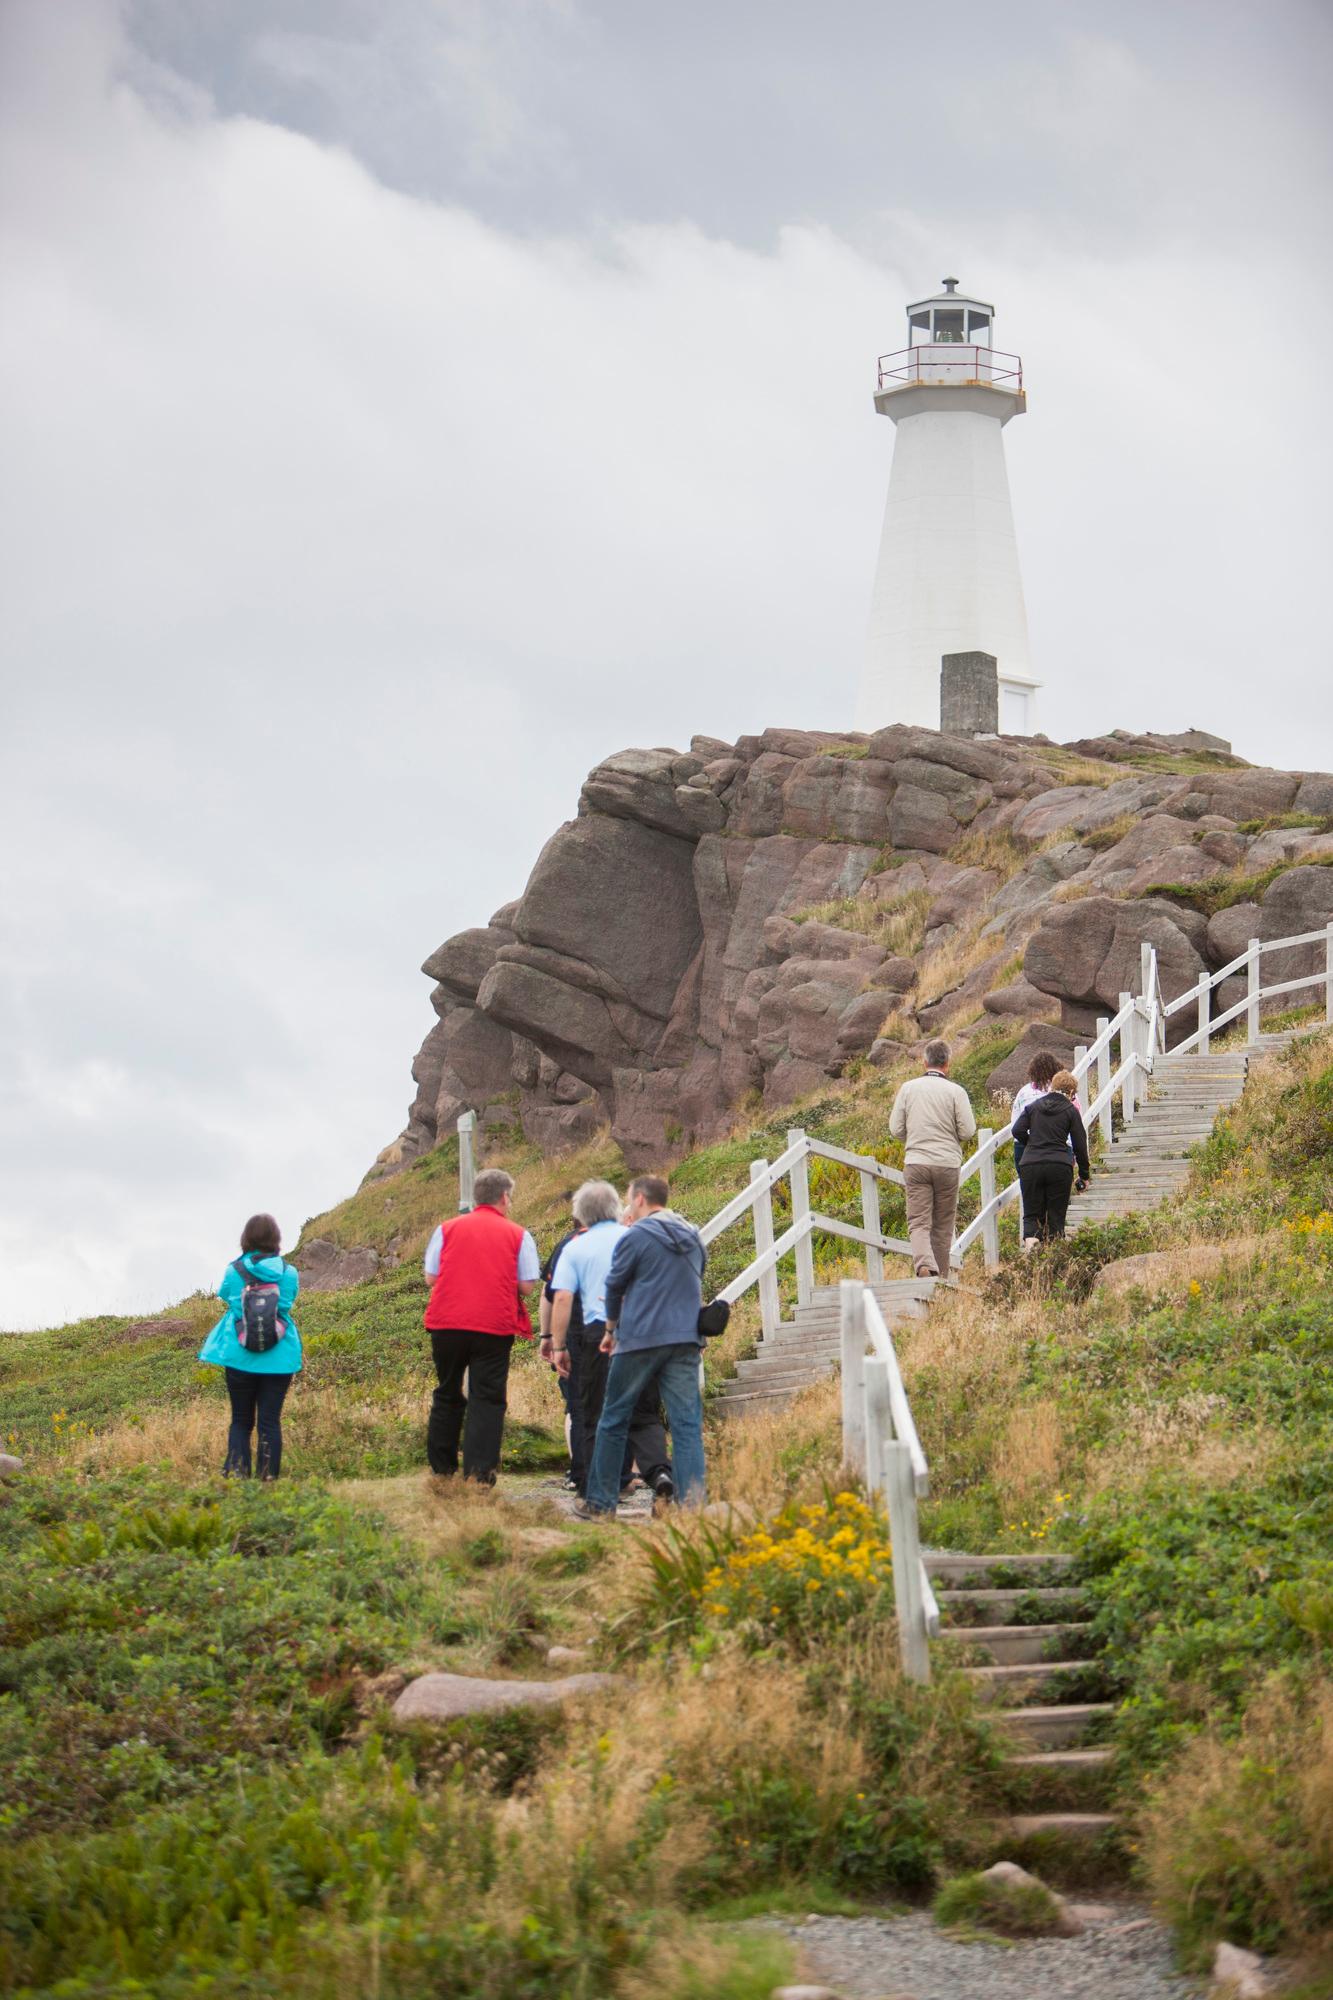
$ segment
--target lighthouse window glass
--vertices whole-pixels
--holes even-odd
[[[951,311],[937,310],[935,314],[935,339],[937,343],[961,343],[964,338],[964,315],[961,310]]]
[[[929,339],[930,321],[929,310],[909,315],[909,326],[911,334],[911,344],[915,346]]]
[[[987,345],[990,323],[988,315],[982,313],[968,312],[968,337],[970,341],[975,341],[979,338]]]

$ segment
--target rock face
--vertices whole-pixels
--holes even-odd
[[[1105,766],[1106,783],[1070,782],[1070,757],[1042,739],[976,739],[896,726],[865,737],[776,729],[729,744],[696,737],[689,750],[628,750],[607,759],[585,781],[576,815],[546,842],[521,898],[443,944],[424,963],[437,1019],[412,1065],[417,1090],[404,1134],[381,1154],[375,1171],[392,1172],[446,1137],[465,1108],[493,1129],[517,1124],[547,1152],[577,1143],[608,1124],[632,1166],[658,1164],[724,1128],[736,1103],[754,1094],[772,1111],[822,1086],[861,1056],[880,1063],[944,1027],[952,1035],[1053,1022],[1080,1040],[1137,980],[1141,941],[1155,942],[1168,997],[1233,956],[1248,938],[1315,929],[1333,917],[1333,869],[1319,865],[1333,842],[1321,827],[1257,830],[1254,821],[1333,812],[1333,779],[1250,769],[1200,731],[1178,739],[1117,734],[1080,743],[1079,780]],[[1249,901],[1209,919],[1180,898],[1226,870],[1264,877],[1249,856],[1281,872]]]
[[[302,1240],[299,1267],[302,1291],[310,1292],[341,1290],[367,1281],[377,1273],[382,1261],[377,1251],[369,1246],[344,1248],[325,1238]]]

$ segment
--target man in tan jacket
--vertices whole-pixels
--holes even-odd
[[[928,1042],[924,1054],[926,1074],[901,1086],[890,1115],[890,1136],[905,1142],[905,1174],[908,1231],[916,1276],[949,1276],[963,1144],[975,1134],[976,1123],[966,1091],[947,1078],[951,1050],[945,1041]]]

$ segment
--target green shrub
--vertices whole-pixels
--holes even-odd
[[[357,1685],[395,1660],[406,1639],[447,1615],[447,1577],[428,1584],[412,1556],[375,1521],[309,1487],[230,1484],[182,1496],[159,1476],[138,1473],[85,1481],[68,1474],[7,1490],[0,1515],[0,1833],[112,1826],[151,1805],[196,1798],[227,1777],[239,1783],[267,1762],[302,1756],[312,1742],[338,1742],[355,1722]]]
[[[1158,1473],[1133,1490],[1104,1498],[1091,1508],[1079,1539],[1080,1560],[1093,1609],[1092,1635],[1105,1646],[1104,1661],[1122,1696],[1114,1727],[1116,1739],[1142,1771],[1160,1764],[1207,1720],[1234,1724],[1264,1674],[1283,1664],[1297,1666],[1318,1656],[1333,1602],[1333,1453],[1326,1444],[1295,1455],[1285,1470],[1261,1482],[1215,1488]]]
[[[932,1908],[935,1919],[942,1927],[995,1932],[1011,1937],[1038,1937],[1056,1934],[1060,1926],[1060,1905],[1048,1888],[1034,1877],[1022,1882],[996,1878],[984,1873],[969,1873],[947,1882],[936,1895]]]

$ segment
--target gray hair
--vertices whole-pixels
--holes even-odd
[[[478,1207],[486,1205],[498,1206],[505,1196],[513,1191],[515,1184],[513,1177],[501,1168],[486,1168],[476,1174],[473,1191],[474,1205]]]
[[[613,1185],[603,1180],[590,1180],[583,1183],[574,1194],[571,1205],[574,1218],[587,1228],[599,1222],[619,1219],[623,1199]]]
[[[943,1040],[932,1040],[925,1045],[924,1060],[927,1068],[946,1068],[951,1060],[951,1046]]]

